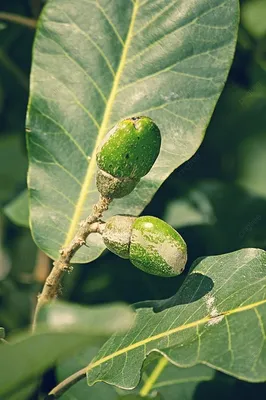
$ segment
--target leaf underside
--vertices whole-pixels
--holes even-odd
[[[73,237],[80,221],[89,214],[92,206],[99,199],[95,184],[96,160],[96,148],[109,129],[122,118],[134,115],[148,115],[159,125],[163,137],[161,153],[153,169],[141,182],[133,193],[125,198],[114,202],[107,216],[119,213],[139,214],[171,172],[194,154],[203,139],[204,133],[227,76],[232,61],[236,39],[238,20],[238,0],[232,0],[134,0],[76,0],[74,6],[72,0],[50,0],[46,6],[39,22],[35,41],[31,83],[31,91],[27,120],[27,137],[30,162],[29,177],[31,228],[36,244],[52,258],[56,258],[60,247],[67,244]],[[98,257],[104,247],[100,236],[90,235],[89,248],[83,247],[74,258],[74,262],[87,262]]]
[[[180,367],[190,367],[202,363],[241,379],[254,382],[266,381],[266,252],[258,249],[244,249],[234,252],[219,256],[213,256],[197,260],[191,267],[191,271],[178,293],[170,299],[143,303],[137,311],[136,325],[124,336],[120,335],[111,337],[102,348],[97,356],[88,367],[88,385],[102,381],[127,389],[134,388],[139,382],[142,366],[146,357],[153,352],[158,352],[165,355],[172,363]]]

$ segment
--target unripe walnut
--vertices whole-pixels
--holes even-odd
[[[118,123],[107,135],[98,149],[96,159],[99,170],[98,169],[96,181],[98,190],[104,197],[117,198],[123,197],[131,192],[135,187],[141,178],[148,173],[159,155],[161,143],[161,137],[159,129],[155,123],[148,117],[141,116],[125,119]]]
[[[103,239],[105,244],[108,249],[123,258],[129,258],[132,263],[140,269],[148,273],[164,277],[170,277],[178,275],[183,272],[187,259],[187,247],[185,242],[179,233],[175,231],[172,227],[163,221],[155,217],[149,216],[138,217],[124,216],[123,215],[111,217],[107,222],[103,234]]]

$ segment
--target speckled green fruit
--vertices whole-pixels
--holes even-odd
[[[159,129],[155,123],[150,118],[143,116],[125,119],[120,122],[109,132],[99,148],[97,154],[97,164],[100,169],[117,178],[128,178],[139,179],[148,173],[152,167],[159,154],[161,142],[161,137]]]
[[[118,215],[112,217],[108,219],[105,225],[104,231],[102,235],[103,240],[106,246],[110,251],[123,258],[129,258],[129,249],[132,230],[133,224],[137,217]]]
[[[187,259],[187,249],[186,244],[180,234],[173,229],[170,225],[159,219],[151,216],[137,217],[118,215],[109,219],[106,223],[103,234],[103,239],[107,248],[114,253],[123,258],[129,258],[134,265],[147,273],[164,277],[170,277],[178,275],[183,272]]]
[[[163,221],[155,217],[148,216],[144,216],[136,219],[136,220],[133,224],[130,245],[130,260],[135,266],[150,274],[166,277],[171,277],[180,274],[184,269],[187,259],[187,249],[186,244],[181,235],[177,232],[169,225]]]

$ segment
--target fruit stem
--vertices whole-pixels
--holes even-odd
[[[86,378],[86,372],[87,368],[83,368],[70,376],[60,383],[54,388],[52,389],[44,400],[56,399],[60,397],[71,387],[82,379]]]
[[[60,250],[60,257],[53,263],[53,267],[45,282],[42,292],[39,294],[34,314],[32,326],[32,332],[36,331],[36,326],[39,313],[42,307],[57,297],[60,286],[61,279],[65,272],[71,272],[72,268],[70,264],[71,260],[77,251],[84,245],[86,245],[86,240],[90,233],[102,233],[102,226],[101,219],[103,212],[107,210],[112,199],[100,196],[98,203],[93,206],[92,212],[85,220],[80,223],[80,226],[70,244],[66,247]]]

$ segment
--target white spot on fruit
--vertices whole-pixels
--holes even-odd
[[[161,258],[165,260],[165,261],[176,273],[180,270],[182,271],[187,259],[186,255],[187,254],[183,252],[181,248],[176,246],[173,242],[166,241],[162,243],[154,246]]]

